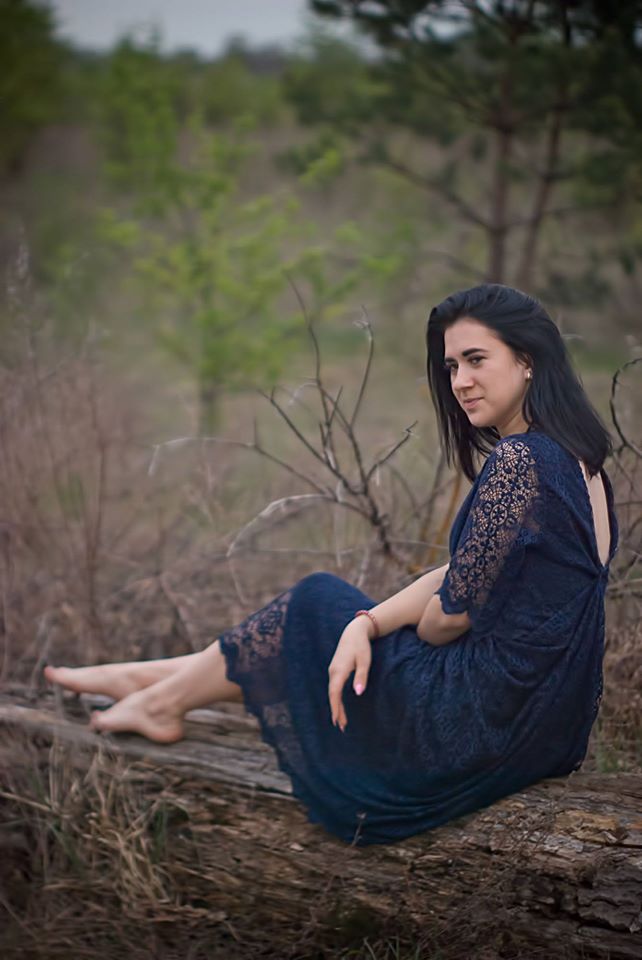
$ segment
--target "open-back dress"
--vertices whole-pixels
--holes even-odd
[[[411,624],[372,641],[372,662],[365,693],[355,695],[350,677],[342,693],[348,722],[344,733],[332,723],[328,695],[328,668],[343,630],[358,609],[375,606],[375,600],[329,572],[309,575],[220,637],[229,679],[241,686],[246,708],[258,718],[263,739],[275,749],[280,767],[290,778],[294,795],[306,806],[308,819],[354,845],[397,841],[478,809],[543,778],[566,775],[582,764],[602,693],[605,586],[618,539],[613,490],[606,471],[602,469],[612,538],[606,565],[600,562],[589,494],[578,459],[544,432],[532,430],[503,437],[487,458],[457,514],[450,535],[450,563],[439,593],[445,614],[468,612],[472,627],[447,645],[433,645],[420,639]]]

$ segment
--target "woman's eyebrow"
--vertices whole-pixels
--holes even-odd
[[[472,347],[462,351],[462,357],[465,358],[474,353],[480,352],[485,353],[484,348],[476,348]],[[443,358],[445,362],[454,360],[455,358],[447,356]]]

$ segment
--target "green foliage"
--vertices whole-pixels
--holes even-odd
[[[104,144],[114,165],[113,176],[125,186],[137,188],[136,181],[128,184],[123,178],[124,169],[137,176],[131,153],[134,146],[142,152],[139,158],[141,168],[153,158],[147,155],[139,124],[147,134],[147,144],[164,140],[168,152],[173,153],[178,129],[197,112],[207,125],[235,125],[242,121],[256,126],[275,123],[281,114],[283,105],[278,74],[263,75],[252,69],[250,53],[241,46],[232,45],[224,55],[211,62],[203,62],[195,54],[188,52],[167,56],[161,55],[159,35],[152,34],[145,44],[135,43],[129,38],[123,39],[109,55],[99,95]],[[126,95],[134,100],[128,110],[120,98]],[[157,130],[150,130],[151,123],[159,125]]]
[[[0,175],[15,174],[20,168],[27,148],[35,132],[55,116],[59,107],[61,70],[63,59],[62,49],[53,38],[53,17],[50,9],[26,0],[0,0]]]
[[[278,166],[289,173],[294,173],[307,186],[322,186],[332,184],[347,168],[346,143],[339,133],[330,127],[324,127],[316,136],[304,143],[295,145],[281,152],[277,159]]]
[[[198,85],[194,92],[195,100],[202,112],[205,121],[209,124],[227,124],[236,122],[240,118],[246,118],[259,125],[267,125],[276,123],[282,111],[281,87],[278,77],[257,75],[251,71],[239,51],[232,50],[216,61],[203,67],[198,79]]]
[[[155,35],[145,46],[137,46],[129,39],[122,40],[109,56],[99,90],[98,115],[100,136],[107,160],[108,174],[115,185],[140,195],[149,208],[161,203],[173,192],[173,167],[178,144],[178,92],[173,77],[159,53],[159,38]]]
[[[332,181],[345,169],[344,157],[341,148],[341,144],[335,141],[326,144],[324,148],[314,156],[310,156],[307,164],[302,172],[302,182],[306,185],[318,185]]]
[[[457,58],[457,51],[454,45],[435,41],[409,58],[395,58],[380,65],[381,77],[387,94],[381,101],[381,114],[393,125],[408,128],[421,136],[433,139],[442,146],[447,147],[469,128],[469,111],[462,109],[462,105],[447,94],[449,82],[456,74],[460,85],[468,84],[475,97],[479,96],[479,89],[474,82],[469,82],[465,72]]]
[[[386,88],[377,75],[377,71],[368,65],[352,45],[318,30],[312,32],[303,43],[299,53],[289,61],[283,77],[283,87],[285,96],[295,109],[297,118],[302,125],[323,123],[332,125],[333,129],[341,131],[355,130],[361,123],[371,122],[377,117],[379,100],[386,95]]]
[[[147,310],[154,318],[155,334],[164,347],[196,374],[200,386],[204,424],[211,426],[215,418],[215,406],[222,390],[257,383],[264,385],[275,380],[287,355],[288,342],[294,323],[278,307],[285,280],[284,240],[292,233],[295,204],[288,196],[262,196],[244,200],[239,193],[239,179],[248,150],[246,141],[219,133],[211,133],[195,122],[192,126],[188,156],[167,166],[168,178],[154,183],[154,215],[127,221],[109,211],[103,219],[104,235],[127,249],[144,294]],[[158,193],[159,182],[167,185],[165,194]]]
[[[576,188],[578,198],[587,204],[604,203],[622,204],[630,208],[631,201],[642,202],[642,62],[639,49],[636,56],[631,55],[627,40],[611,27],[587,51],[587,74],[589,82],[575,117],[576,128],[590,132],[591,141],[579,162],[580,175]]]
[[[208,130],[201,113],[191,115],[185,128],[179,116],[187,101],[178,97],[175,75],[159,55],[157,38],[143,48],[124,40],[111,56],[106,74],[99,120],[111,180],[131,193],[134,208],[128,217],[112,209],[103,211],[101,226],[103,238],[126,253],[136,275],[147,314],[153,317],[153,332],[160,343],[197,376],[201,401],[203,427],[213,426],[219,396],[224,389],[274,381],[285,359],[293,322],[276,307],[285,284],[284,241],[292,230],[293,202],[288,196],[241,197],[239,186],[244,164],[252,150],[246,122],[239,121],[229,132]]]
[[[257,195],[247,191],[247,166],[256,151],[249,115],[212,130],[207,122],[207,104],[189,117],[187,125],[181,126],[181,102],[154,40],[142,49],[125,40],[112,55],[106,73],[99,116],[109,175],[120,189],[127,188],[134,202],[128,217],[112,209],[104,210],[100,226],[103,238],[123,251],[139,281],[145,309],[158,342],[195,375],[199,386],[203,430],[215,426],[218,401],[223,391],[274,384],[293,350],[299,349],[303,330],[300,306],[287,281],[291,278],[311,315],[328,317],[341,309],[367,276],[381,284],[394,273],[397,261],[389,254],[381,255],[356,224],[345,225],[330,241],[319,242],[313,224],[300,216],[296,191],[317,190],[338,174],[343,158],[335,140],[300,164],[298,183],[280,192]]]

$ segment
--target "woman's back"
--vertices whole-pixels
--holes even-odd
[[[586,466],[582,461],[578,461],[584,477],[592,509],[594,530],[595,530],[599,558],[602,565],[607,564],[610,555],[611,533],[607,496],[603,478],[600,474],[589,478]]]

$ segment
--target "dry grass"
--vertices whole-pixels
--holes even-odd
[[[449,921],[425,920],[427,890],[414,894],[402,881],[405,925],[393,919],[384,922],[375,910],[344,905],[343,889],[353,875],[347,851],[345,866],[340,851],[321,883],[313,903],[295,919],[272,916],[273,904],[254,899],[266,886],[242,891],[242,908],[232,905],[230,885],[220,885],[228,861],[217,854],[217,830],[228,830],[215,785],[194,783],[102,751],[83,757],[78,749],[56,745],[44,750],[32,739],[20,738],[10,746],[14,769],[5,776],[0,821],[3,856],[0,866],[0,902],[8,920],[0,929],[0,953],[9,960],[131,956],[135,960],[152,957],[247,960],[278,957],[282,960],[420,960],[459,960],[462,956],[483,960],[547,960],[548,954],[508,927],[503,918],[521,874],[525,853],[534,854],[533,837],[547,835],[541,811],[525,823],[501,864],[489,862],[477,870],[477,891],[451,904]],[[568,960],[580,960],[582,953],[568,947]]]
[[[230,400],[223,413],[226,437],[251,445],[255,419],[264,449],[295,467],[298,477],[251,449],[206,441],[164,442],[173,437],[193,436],[195,431],[175,416],[161,429],[159,404],[172,416],[174,396],[149,393],[146,384],[116,380],[110,367],[92,354],[42,365],[27,336],[29,347],[23,366],[0,374],[0,457],[2,600],[5,625],[2,676],[36,681],[44,662],[80,663],[173,655],[198,649],[253,608],[310,570],[328,568],[372,590],[375,596],[392,590],[417,564],[434,563],[445,554],[444,523],[435,524],[441,536],[433,549],[426,505],[433,493],[433,511],[448,500],[449,479],[431,491],[436,466],[424,450],[431,444],[425,428],[372,476],[366,507],[375,504],[394,542],[395,560],[382,560],[375,532],[363,514],[326,501],[301,509],[295,498],[283,508],[262,514],[268,504],[314,490],[301,477],[305,475],[334,493],[338,481],[313,458],[265,401],[246,396]],[[386,417],[364,411],[361,451],[367,462],[380,458],[403,436],[402,412],[392,419],[386,402]],[[319,434],[309,389],[293,402],[285,391],[278,395],[280,403],[315,445]],[[337,440],[337,452],[351,480],[356,474],[354,453],[345,437]],[[359,370],[353,371],[352,394],[359,388]]]

